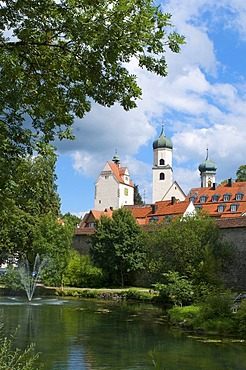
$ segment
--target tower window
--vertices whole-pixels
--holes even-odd
[[[159,179],[161,180],[165,180],[165,174],[164,173],[160,173],[160,175]]]
[[[160,159],[159,164],[160,165],[165,165],[165,163],[164,159]]]

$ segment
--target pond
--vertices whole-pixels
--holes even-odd
[[[0,317],[4,324],[3,333],[7,335],[12,334],[19,326],[15,345],[22,349],[31,343],[36,343],[36,351],[40,352],[40,362],[44,364],[45,370],[135,370],[148,370],[155,369],[152,361],[154,357],[157,364],[156,369],[175,370],[197,370],[201,369],[226,370],[241,370],[246,369],[246,343],[230,342],[219,343],[206,341],[205,337],[193,337],[185,333],[169,328],[165,319],[165,313],[159,308],[146,304],[130,304],[119,302],[104,302],[92,300],[35,299],[30,303],[23,299],[15,298],[0,298]]]

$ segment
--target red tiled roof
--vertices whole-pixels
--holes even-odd
[[[116,178],[119,182],[120,183],[130,186],[134,186],[131,180],[130,179],[129,184],[124,181],[122,177],[125,173],[126,169],[126,167],[120,167],[113,162],[109,162],[109,161],[107,162]]]
[[[241,217],[246,211],[246,182],[233,182],[230,187],[229,183],[217,186],[215,189],[213,187],[209,188],[192,188],[189,193],[185,200],[187,200],[194,196],[196,197],[194,203],[195,206],[200,208],[206,211],[213,217],[228,218]],[[244,193],[242,200],[236,200],[236,193]],[[225,206],[223,212],[218,212],[218,206],[223,204]],[[237,204],[237,208],[235,211],[231,211],[231,204]],[[219,195],[218,201],[212,201],[213,195]],[[206,202],[202,203],[200,200],[201,196],[206,196]],[[229,200],[224,200],[223,197],[227,194],[231,195]]]

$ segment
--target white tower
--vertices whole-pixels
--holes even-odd
[[[201,184],[201,186],[202,188],[207,187],[212,187],[213,185],[216,181],[216,174],[217,166],[214,162],[209,159],[208,152],[208,148],[207,151],[207,155],[205,161],[200,164],[198,168],[200,172]]]
[[[153,191],[152,198],[152,203],[163,200],[163,197],[170,188],[172,184],[172,154],[173,146],[172,141],[165,136],[164,129],[164,125],[162,125],[162,130],[160,135],[158,139],[153,142],[153,156],[152,179],[152,187]]]
[[[94,209],[101,211],[105,210],[106,208],[110,208],[117,209],[126,205],[134,205],[134,186],[130,178],[129,172],[127,167],[121,166],[119,157],[116,152],[113,158],[112,162],[107,162],[104,167],[95,183],[95,188]]]

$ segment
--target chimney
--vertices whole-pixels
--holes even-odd
[[[232,187],[232,178],[229,178],[228,181],[227,187],[228,185],[228,187]]]
[[[152,204],[152,205],[152,214],[155,214],[156,210],[157,212],[158,206],[154,204]]]
[[[174,205],[176,200],[176,199],[173,195],[171,198],[171,205]]]

